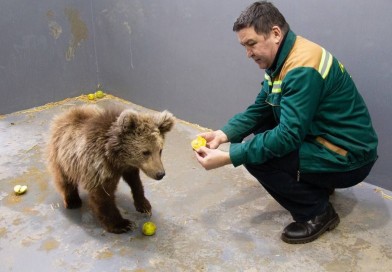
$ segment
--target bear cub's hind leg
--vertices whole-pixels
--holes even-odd
[[[64,199],[65,207],[68,209],[76,209],[81,207],[82,205],[82,200],[81,200],[78,192],[78,188],[76,187],[71,184],[69,184],[64,192]]]
[[[58,190],[61,194],[63,198],[64,206],[68,209],[73,209],[80,208],[82,205],[82,201],[80,198],[77,185],[70,182],[61,171],[62,170],[57,169],[54,173],[54,178],[55,184]]]

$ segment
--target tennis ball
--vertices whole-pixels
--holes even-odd
[[[88,99],[90,100],[94,100],[95,99],[95,95],[91,93],[89,94],[88,95]]]
[[[151,236],[155,234],[156,230],[156,225],[152,222],[145,222],[143,225],[142,230],[143,234],[147,236]]]
[[[20,195],[24,194],[27,190],[27,186],[25,185],[16,185],[15,187],[14,185],[14,190],[15,194]]]
[[[101,98],[104,97],[105,94],[104,93],[102,90],[97,90],[99,91],[96,91],[95,95],[97,98]]]
[[[191,144],[192,148],[195,150],[199,149],[202,146],[206,146],[206,139],[200,136],[196,136],[198,137],[192,141]]]

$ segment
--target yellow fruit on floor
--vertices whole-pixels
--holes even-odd
[[[142,230],[143,234],[147,236],[151,236],[155,234],[156,230],[156,225],[152,222],[145,222],[143,225]]]
[[[206,146],[206,139],[202,138],[204,137],[198,136],[197,137],[197,138],[192,141],[191,144],[192,148],[196,150],[200,148],[202,146]]]
[[[89,94],[88,95],[88,99],[90,100],[94,100],[95,99],[95,95],[91,93]]]
[[[101,98],[104,97],[105,94],[104,93],[102,90],[97,90],[99,91],[96,91],[95,95],[97,98]]]
[[[25,185],[16,185],[15,187],[14,185],[14,190],[15,194],[20,195],[24,194],[27,190],[27,186]]]

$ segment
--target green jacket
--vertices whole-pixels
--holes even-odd
[[[276,69],[272,71],[267,69],[261,91],[258,95],[254,104],[250,105],[245,111],[234,116],[222,129],[231,143],[230,148],[230,157],[234,166],[245,164],[261,164],[274,157],[281,157],[299,148],[300,163],[299,170],[303,172],[341,172],[353,170],[376,160],[378,139],[372,125],[368,110],[351,77],[340,62],[320,46],[289,31],[276,58]],[[244,138],[258,130],[265,123],[274,119],[277,124],[273,129],[255,135],[252,139],[242,142]]]

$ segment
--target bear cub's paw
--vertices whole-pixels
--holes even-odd
[[[138,212],[148,214],[150,217],[152,214],[152,208],[150,202],[145,198],[141,200],[136,200],[134,201],[134,205],[136,209]]]
[[[124,233],[129,231],[133,231],[136,227],[136,224],[132,221],[125,219],[120,220],[122,221],[115,222],[115,224],[106,226],[106,230],[109,232],[119,234]]]

